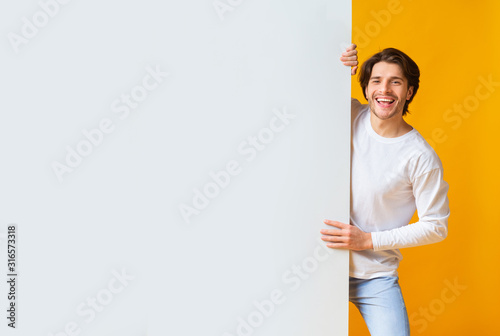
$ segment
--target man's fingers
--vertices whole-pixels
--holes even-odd
[[[330,229],[324,229],[320,231],[323,235],[335,236],[339,236],[343,235],[343,234],[342,230],[336,229],[328,230]]]
[[[347,61],[342,63],[345,65],[348,66],[357,66],[358,64],[358,62],[356,61]]]
[[[326,246],[333,249],[349,249],[349,246],[347,244],[343,243],[327,243]]]
[[[348,47],[345,52],[343,52],[340,58],[341,62],[346,66],[355,67],[351,69],[351,75],[355,75],[357,70],[358,62],[358,58],[357,56],[358,52],[356,49],[357,46],[354,44],[350,44],[352,45]]]
[[[340,58],[340,59],[344,61],[357,60],[357,56],[355,55],[342,54]]]
[[[358,61],[356,56],[341,56],[340,59],[344,65],[349,66],[356,66],[358,65]]]
[[[341,229],[349,226],[350,225],[346,224],[336,221],[325,219],[324,222],[325,224],[333,226]]]
[[[349,51],[347,50],[340,55],[345,56],[355,56],[359,53],[358,52],[357,50],[353,50]]]
[[[355,56],[349,57],[342,56],[341,58],[340,56],[340,60],[345,63],[346,62],[355,62],[355,65],[357,65],[358,61],[356,57]]]
[[[351,44],[350,46],[346,48],[346,51],[351,51],[356,49],[357,47],[357,45],[355,44]]]
[[[333,235],[328,235],[330,236],[322,236],[321,239],[326,242],[338,242],[345,243],[346,241],[346,237],[338,235],[337,236]]]
[[[340,56],[340,60],[343,61],[357,61],[358,59],[359,58],[355,55],[346,55],[343,54]]]

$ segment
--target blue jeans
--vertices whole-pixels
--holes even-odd
[[[370,332],[371,336],[410,336],[410,331],[408,317],[400,286],[398,282],[398,277],[381,277],[370,279],[362,279],[349,277],[349,300],[357,307],[365,321]]]

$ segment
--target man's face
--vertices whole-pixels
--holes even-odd
[[[395,117],[402,117],[402,113],[404,108],[405,102],[410,99],[413,93],[413,87],[408,88],[408,82],[398,64],[383,62],[379,62],[374,65],[372,69],[371,76],[365,91],[371,111],[380,119],[385,120]]]

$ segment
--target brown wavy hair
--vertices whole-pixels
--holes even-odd
[[[375,64],[381,62],[393,63],[399,65],[404,75],[408,82],[408,88],[413,87],[413,93],[409,100],[406,101],[403,110],[403,117],[408,113],[408,106],[413,99],[417,92],[419,87],[419,82],[420,72],[416,63],[407,55],[398,49],[392,48],[387,48],[375,54],[366,61],[363,64],[359,73],[359,80],[365,99],[367,99],[366,94],[366,89],[371,76],[372,69]]]

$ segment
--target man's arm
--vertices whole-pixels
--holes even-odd
[[[335,227],[339,229],[324,229],[320,231],[323,235],[322,240],[326,242],[328,247],[340,249],[361,250],[371,249],[378,250],[384,250],[397,249],[425,245],[439,242],[446,238],[448,230],[448,218],[450,214],[447,192],[449,187],[442,177],[442,168],[437,168],[415,179],[413,186],[419,220],[418,222],[390,230],[373,232],[364,232],[355,226],[335,221],[325,220],[324,223]]]
[[[413,191],[415,198],[419,221],[402,227],[384,231],[372,232],[373,246],[374,250],[382,250],[395,249],[418,246],[439,242],[446,238],[448,231],[448,218],[450,214],[449,203],[447,195],[449,185],[443,179],[443,172],[442,168],[436,168],[416,178],[413,182]]]

